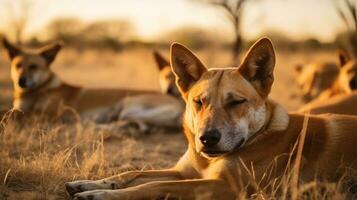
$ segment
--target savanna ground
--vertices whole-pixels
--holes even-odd
[[[125,133],[116,129],[115,124],[107,125],[100,125],[78,122],[74,124],[49,123],[39,117],[27,121],[21,125],[3,120],[0,125],[0,199],[68,199],[64,186],[65,182],[77,179],[98,179],[132,169],[147,169],[171,167],[186,149],[186,142],[181,132],[171,132],[159,129],[155,129],[144,135]],[[136,88],[152,90],[159,90],[158,74],[150,49],[131,49],[116,53],[108,51],[97,51],[91,50],[79,52],[72,50],[65,50],[60,53],[52,67],[59,76],[70,83],[74,83],[89,87],[111,87]],[[295,72],[294,65],[319,60],[327,60],[336,61],[337,59],[333,52],[324,51],[300,53],[301,51],[295,53],[278,51],[277,58],[276,77],[271,98],[282,104],[290,111],[296,110],[302,103],[298,97],[298,89],[294,81]],[[7,108],[11,107],[12,92],[9,63],[5,51],[0,50],[0,108]],[[214,67],[226,66],[229,59],[229,52],[225,50],[199,51],[198,54],[207,65]],[[332,198],[342,198],[341,194],[336,191]],[[168,49],[163,49],[161,52],[168,57]]]

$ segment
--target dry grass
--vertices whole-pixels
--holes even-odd
[[[65,182],[77,179],[100,179],[124,171],[132,169],[141,169],[162,168],[172,166],[183,153],[186,147],[185,138],[179,133],[173,133],[158,129],[152,130],[150,134],[133,136],[118,130],[114,124],[100,126],[92,123],[79,122],[72,124],[52,123],[41,117],[36,117],[20,124],[6,118],[1,121],[0,128],[0,199],[68,199],[63,186]],[[118,54],[110,52],[97,52],[93,51],[77,52],[66,50],[60,54],[53,68],[62,78],[69,82],[73,82],[90,87],[122,87],[151,89],[158,90],[158,74],[151,56],[151,51],[144,49],[128,50]],[[287,170],[281,181],[275,180],[268,184],[270,189],[260,187],[260,180],[254,180],[256,184],[256,192],[253,198],[260,199],[347,199],[352,197],[345,193],[341,192],[345,186],[342,181],[338,183],[322,183],[314,182],[297,185],[297,179],[290,171],[295,170]],[[294,110],[301,106],[300,99],[295,97],[298,91],[294,83],[294,78],[293,66],[298,63],[302,63],[331,57],[331,52],[320,52],[312,54],[296,54],[279,52],[277,60],[276,79],[271,97],[281,103],[289,110]],[[10,81],[8,63],[3,50],[0,54],[0,109],[11,107],[11,94],[12,90]],[[227,52],[211,52],[198,52],[198,55],[211,66],[225,66],[228,56]],[[218,59],[213,60],[212,56]]]
[[[182,154],[185,149],[185,144],[176,141],[183,141],[181,134],[174,133],[170,134],[165,134],[158,130],[157,133],[152,133],[135,138],[127,133],[118,131],[113,124],[104,127],[89,123],[77,123],[72,125],[57,123],[48,123],[45,119],[35,118],[22,123],[21,127],[11,119],[7,120],[3,119],[0,135],[0,163],[1,197],[12,197],[8,199],[21,199],[22,195],[28,199],[67,199],[63,186],[66,181],[77,179],[97,179],[106,177],[121,172],[133,169],[147,169],[169,167]],[[167,146],[173,147],[175,149],[168,149]]]

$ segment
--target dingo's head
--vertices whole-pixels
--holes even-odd
[[[159,77],[160,84],[161,90],[163,93],[171,95],[175,97],[180,98],[180,94],[176,85],[175,81],[175,77],[171,70],[170,64],[159,52],[155,51],[154,50],[153,54],[158,68],[160,72]]]
[[[36,50],[30,51],[22,49],[16,46],[11,44],[5,39],[3,39],[3,46],[7,49],[9,57],[11,60],[11,77],[15,88],[22,91],[26,91],[35,89],[44,84],[51,78],[53,74],[49,68],[50,65],[54,60],[61,47],[59,43],[48,45]]]
[[[174,43],[171,48],[171,61],[172,69],[176,77],[177,85],[186,104],[186,108],[184,116],[184,121],[185,125],[192,134],[194,138],[194,147],[196,151],[207,157],[215,157],[229,153],[243,146],[249,138],[262,129],[267,119],[267,112],[266,101],[269,94],[274,79],[273,72],[275,64],[275,54],[272,44],[269,39],[263,38],[254,44],[248,52],[239,67],[231,68],[214,68],[208,69],[202,63],[190,50],[180,44]]]
[[[351,59],[351,58],[346,51],[339,51],[340,70],[339,75],[337,79],[336,84],[345,91],[349,91],[357,89],[357,64],[356,59]]]

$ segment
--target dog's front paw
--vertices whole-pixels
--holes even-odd
[[[94,191],[89,191],[78,193],[74,195],[74,200],[106,200],[117,199],[119,198],[114,198],[115,196],[111,190],[92,190]]]
[[[66,189],[70,196],[72,196],[76,194],[81,192],[93,190],[97,190],[102,189],[100,190],[109,189],[117,189],[118,187],[116,182],[107,180],[98,180],[94,181],[88,180],[80,180],[78,181],[69,182],[65,183],[65,185]]]

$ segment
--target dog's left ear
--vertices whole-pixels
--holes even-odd
[[[40,49],[40,55],[46,60],[48,64],[51,64],[54,60],[56,56],[62,47],[63,46],[61,42],[57,42],[52,44],[51,44],[44,47]]]
[[[351,58],[348,52],[344,49],[339,49],[337,53],[338,54],[339,62],[340,67],[342,67],[348,62],[352,59]]]
[[[6,49],[8,53],[9,57],[11,60],[18,55],[21,54],[21,49],[17,47],[16,46],[11,44],[6,38],[3,38],[2,41],[3,45]]]
[[[183,97],[188,91],[201,77],[203,73],[207,71],[206,67],[202,63],[189,49],[182,45],[174,42],[171,46],[171,64],[172,70],[175,75],[177,85]]]
[[[267,38],[263,38],[258,41],[250,48],[238,70],[242,76],[252,84],[259,94],[263,97],[267,97],[270,92],[271,87],[274,80],[273,72],[275,65],[275,54],[273,46],[271,41]]]
[[[158,51],[154,50],[153,54],[158,68],[160,69],[158,70],[161,70],[166,67],[170,66],[169,60],[168,62]]]

